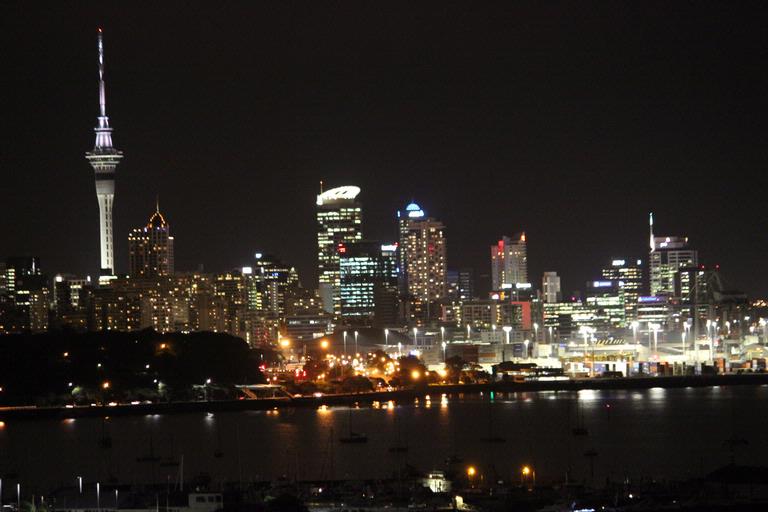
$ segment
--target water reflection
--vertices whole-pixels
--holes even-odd
[[[149,452],[151,442],[156,455],[184,457],[185,470],[191,476],[205,471],[216,481],[225,478],[272,478],[288,472],[307,478],[319,478],[333,468],[338,478],[345,474],[372,478],[389,477],[406,463],[422,470],[445,469],[445,460],[451,457],[474,463],[479,469],[493,466],[502,478],[518,477],[523,464],[535,466],[538,482],[561,478],[569,471],[572,479],[652,476],[658,478],[688,476],[728,463],[732,454],[723,444],[730,435],[749,440],[748,451],[737,447],[734,457],[761,459],[768,456],[768,441],[753,433],[768,430],[768,415],[755,414],[755,406],[768,397],[768,387],[734,387],[632,391],[529,392],[496,394],[492,403],[489,395],[435,394],[405,403],[381,402],[378,408],[320,406],[316,408],[112,418],[105,427],[113,441],[111,448],[98,448],[104,425],[98,418],[0,423],[0,474],[19,473],[22,481],[37,482],[42,488],[73,480],[75,472],[93,481],[111,476],[130,482],[163,477],[158,463],[138,463],[136,458]],[[359,446],[340,445],[338,435],[349,430],[350,420],[356,431],[367,433],[369,442]],[[585,436],[574,436],[573,429],[580,414],[589,433]],[[492,436],[506,439],[504,443],[488,443],[481,440]],[[389,451],[394,445],[408,449]],[[586,458],[588,450],[597,454]]]

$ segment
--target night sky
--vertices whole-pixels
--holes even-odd
[[[719,264],[728,283],[753,295],[768,295],[767,174],[768,16],[762,2],[500,2],[494,9],[482,2],[226,2],[142,2],[58,2],[57,6],[5,1],[0,8],[0,162],[3,204],[0,220],[0,256],[38,254],[47,272],[95,273],[98,266],[98,218],[93,173],[83,154],[93,146],[97,111],[96,28],[104,26],[108,109],[116,146],[126,154],[117,171],[115,217],[118,272],[127,272],[127,232],[147,222],[157,194],[176,238],[176,269],[220,271],[248,264],[255,250],[272,253],[297,266],[304,285],[316,287],[314,202],[320,179],[330,186],[353,184],[362,187],[365,237],[395,239],[395,211],[412,199],[447,225],[449,267],[473,266],[478,274],[489,274],[488,247],[501,235],[527,231],[531,280],[539,287],[542,271],[558,270],[566,291],[584,287],[612,257],[647,255],[647,213],[654,210],[658,235],[688,235],[704,263]]]

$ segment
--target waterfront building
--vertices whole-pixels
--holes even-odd
[[[316,207],[318,258],[319,290],[325,312],[338,316],[341,312],[339,255],[338,248],[340,244],[348,244],[362,240],[362,206],[356,199],[360,192],[360,188],[355,186],[342,186],[322,192],[317,196]]]
[[[401,288],[406,298],[406,320],[412,325],[424,325],[436,319],[440,313],[440,302],[447,298],[446,259],[446,245],[445,226],[439,221],[428,216],[418,204],[412,202],[402,211],[397,211],[400,239],[399,247],[400,254]]]
[[[350,244],[341,244],[338,249],[340,258],[341,304],[341,314],[344,322],[355,325],[396,325],[398,315],[398,297],[397,244],[383,244],[378,241],[363,241]]]
[[[689,247],[687,237],[675,236],[671,237],[667,236],[658,237],[653,234],[653,214],[650,214],[650,223],[649,286],[651,296],[665,295],[670,296],[674,295],[675,276],[681,267],[698,266],[698,255],[697,251]]]
[[[164,216],[160,212],[158,203],[155,211],[150,217],[148,222],[145,226],[133,229],[128,236],[129,258],[129,275],[133,277],[154,277],[174,274],[174,237],[170,235],[170,227]]]
[[[663,296],[642,296],[638,298],[637,318],[639,329],[644,332],[649,332],[651,325],[659,325],[661,330],[666,330],[673,310],[670,298],[662,295]]]
[[[641,259],[636,259],[616,258],[611,261],[611,265],[602,269],[602,279],[612,281],[618,283],[619,289],[622,296],[625,308],[625,324],[628,325],[637,319],[637,300],[643,293],[644,272]]]
[[[526,236],[524,232],[516,234],[512,237],[503,236],[496,244],[491,246],[490,250],[491,256],[491,268],[492,290],[514,289],[517,284],[528,283],[527,254]]]
[[[115,274],[113,216],[115,169],[124,155],[114,147],[112,141],[112,129],[109,125],[109,119],[106,112],[106,105],[104,71],[104,55],[102,31],[99,27],[98,34],[99,103],[99,111],[98,122],[95,129],[96,136],[93,150],[86,153],[86,158],[94,170],[97,198],[99,206],[100,222],[100,267],[102,276],[111,277]]]
[[[557,273],[553,271],[547,271],[549,272],[544,272],[542,280],[542,300],[546,303],[559,303],[562,299],[561,280]]]
[[[608,316],[601,315],[594,306],[584,304],[579,301],[568,301],[556,303],[543,303],[543,328],[551,332],[556,339],[565,340],[571,340],[577,338],[582,327],[594,328],[596,332],[607,332],[609,328]]]

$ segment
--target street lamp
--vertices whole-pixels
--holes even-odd
[[[589,337],[593,329],[587,326],[580,326],[579,332],[583,335],[584,339],[584,352],[583,356],[584,366],[586,366],[588,347]],[[594,360],[590,370],[590,375],[594,377]]]
[[[533,325],[535,333],[534,339],[534,343],[538,343],[538,334],[539,324],[535,322],[534,321]]]
[[[443,361],[445,364],[446,360],[446,349],[447,345],[444,341],[440,344],[442,345],[443,355]]]
[[[652,323],[648,325],[650,330],[651,329],[653,333],[654,350],[654,354],[658,360],[658,332],[660,328],[660,324]]]
[[[535,485],[535,472],[530,466],[526,465],[521,468],[521,484],[527,484],[529,488]]]
[[[385,341],[385,346],[389,345],[388,344],[388,341],[389,329],[387,328],[384,329]]]
[[[441,342],[444,343],[445,343],[445,327],[443,326],[440,327],[441,338]]]
[[[525,358],[526,360],[529,359],[529,353],[528,348],[530,341],[531,340],[526,339],[524,340],[525,354]]]
[[[633,340],[636,345],[638,342],[637,335],[637,331],[639,326],[639,322],[637,321],[632,321],[631,324],[630,323],[633,333]]]
[[[358,344],[358,334],[359,334],[357,330],[354,331],[355,349],[355,354],[357,354],[359,353]]]
[[[344,354],[346,357],[347,351],[347,332],[345,329],[343,332],[343,348]]]
[[[685,360],[686,350],[686,336],[687,330],[684,330],[681,334],[681,352],[684,360]]]
[[[502,329],[504,331],[506,338],[506,345],[510,344],[510,334],[512,330],[512,327],[507,325],[508,326],[503,326]],[[502,347],[502,362],[505,361],[506,349],[506,348],[503,344]]]
[[[467,341],[470,341],[471,328],[470,324],[468,324],[466,325],[467,335]]]
[[[402,357],[402,353],[401,350],[402,346],[401,342],[399,342],[397,343],[398,353],[398,358]]]
[[[466,470],[467,475],[470,482],[470,485],[473,485],[473,481],[475,476],[477,472],[476,468],[473,466],[469,466]]]

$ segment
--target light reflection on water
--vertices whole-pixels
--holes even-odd
[[[730,453],[722,442],[733,436],[746,439],[751,443],[735,455],[746,462],[768,458],[768,437],[756,433],[768,431],[768,415],[755,414],[755,410],[768,396],[766,386],[608,391],[498,393],[481,395],[459,394],[430,396],[407,402],[384,401],[377,407],[326,407],[208,414],[150,415],[123,418],[29,421],[8,421],[0,431],[0,476],[18,472],[30,492],[72,482],[75,475],[83,474],[88,481],[107,481],[111,474],[126,483],[175,478],[178,469],[135,460],[153,450],[156,456],[167,461],[183,455],[186,478],[205,471],[215,480],[273,478],[282,475],[305,478],[387,477],[406,463],[422,470],[444,468],[445,459],[454,456],[485,471],[495,468],[498,478],[510,479],[522,464],[534,464],[538,480],[562,479],[569,469],[574,480],[589,478],[589,461],[583,454],[595,450],[595,479],[652,476],[659,478],[684,478],[697,476],[730,461]],[[357,445],[339,444],[338,437],[351,430],[368,434],[369,443]],[[580,415],[590,435],[576,438],[572,430]],[[99,448],[99,441],[105,434],[113,439],[111,449]],[[487,437],[502,437],[506,442],[485,443]],[[390,450],[393,446],[408,447],[396,454]]]

